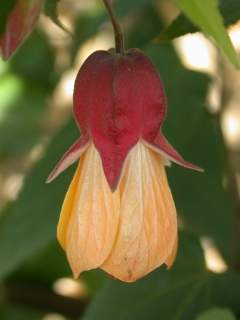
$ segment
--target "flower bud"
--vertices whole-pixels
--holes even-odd
[[[18,48],[33,29],[41,12],[42,6],[45,0],[17,0],[15,5],[9,14],[5,28],[4,33],[0,35],[0,50],[4,59],[9,59],[15,51]]]

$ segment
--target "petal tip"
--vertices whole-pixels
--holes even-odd
[[[71,262],[68,258],[68,263],[69,261],[70,268],[72,272],[72,276],[74,280],[78,280],[80,276],[82,270],[79,270],[79,268],[72,260]]]
[[[58,169],[58,168],[55,167],[51,173],[49,175],[45,181],[46,184],[50,184],[53,180],[55,180],[61,172],[59,174]]]
[[[46,184],[50,184],[54,179],[54,175],[51,173],[47,178],[45,181]]]
[[[177,256],[178,242],[178,235],[174,242],[174,244],[172,250],[170,254],[167,258],[165,262],[166,267],[167,265],[167,270],[169,270],[173,265],[175,261]]]
[[[71,258],[71,256],[69,254],[68,250],[66,250],[67,257],[70,268],[71,269],[73,278],[76,280],[78,279],[82,271],[84,271],[79,265],[79,264],[76,259]]]
[[[73,274],[73,276],[74,280],[78,280],[80,276],[80,272],[72,270]]]
[[[191,163],[185,161],[185,164],[181,163],[177,163],[176,161],[176,163],[187,169],[189,169],[200,173],[204,173],[205,171],[204,169],[198,166]]]

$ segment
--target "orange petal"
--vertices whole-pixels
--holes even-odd
[[[173,251],[176,243],[177,235],[177,222],[175,205],[168,184],[164,167],[164,162],[163,158],[139,142],[130,152],[128,156],[120,185],[120,224],[116,242],[110,256],[101,267],[103,269],[115,277],[123,281],[132,282],[142,277],[162,264],[167,262]]]
[[[73,212],[74,203],[78,186],[78,183],[80,175],[81,169],[82,161],[79,161],[79,164],[76,171],[72,181],[65,197],[62,207],[59,221],[57,229],[57,237],[59,242],[65,251],[66,245],[66,235],[68,226],[71,216]]]
[[[100,157],[95,147],[91,144],[80,160],[79,166],[64,202],[58,229],[58,237],[66,251],[68,259],[75,277],[78,277],[82,271],[99,267],[106,259],[109,255],[116,237],[119,220],[119,195],[116,191],[113,195],[107,182],[103,171]]]

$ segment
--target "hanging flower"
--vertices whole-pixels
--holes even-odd
[[[0,34],[0,50],[4,59],[9,59],[15,51],[18,48],[33,29],[40,15],[44,0],[16,0],[14,6],[10,12],[6,24],[5,29],[3,34]]]
[[[98,51],[92,54],[83,65],[76,79],[74,94],[74,113],[76,121],[81,129],[81,137],[63,157],[48,179],[49,183],[74,162],[80,158],[79,164],[63,204],[58,229],[58,239],[66,253],[76,279],[82,271],[99,267],[121,281],[132,282],[142,277],[164,263],[170,268],[175,259],[177,248],[177,221],[175,205],[169,188],[165,171],[165,165],[172,161],[191,169],[200,170],[199,168],[185,161],[169,143],[161,132],[161,128],[166,112],[166,100],[163,87],[158,74],[151,62],[143,53],[134,48],[123,55],[110,51]]]

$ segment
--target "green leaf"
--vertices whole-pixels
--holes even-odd
[[[182,232],[180,239],[180,247],[178,256],[174,267],[167,272],[163,266],[143,279],[131,284],[122,283],[115,280],[109,280],[106,286],[101,290],[87,310],[83,320],[95,320],[99,319],[110,320],[130,320],[134,319],[143,320],[147,319],[152,320],[159,319],[178,320],[195,319],[203,311],[215,305],[223,306],[228,303],[235,311],[239,311],[238,297],[233,295],[240,293],[239,285],[240,281],[239,275],[235,276],[235,285],[232,284],[232,274],[217,275],[209,272],[204,268],[204,260],[201,248],[195,238]],[[226,287],[230,288],[230,285],[233,285],[234,294],[224,291]],[[226,299],[226,294],[230,294],[227,302]]]
[[[137,11],[139,11],[150,6],[154,1],[152,0],[130,0],[132,1],[126,0],[116,0],[114,6],[115,9],[118,15],[118,16],[123,17]]]
[[[1,3],[0,20],[0,37],[5,30],[8,17],[10,13],[14,7],[16,2],[16,0],[3,0],[2,5]]]
[[[151,40],[157,36],[159,28],[161,28],[162,24],[158,12],[156,12],[156,10],[153,5],[149,4],[149,5],[142,8],[138,12],[135,16],[132,22],[133,30],[127,32],[125,37],[126,47],[133,47],[140,48],[150,42],[151,42]],[[141,29],[141,32],[137,32],[137,31]]]
[[[90,13],[86,13],[79,16],[78,17],[75,22],[73,39],[71,47],[71,56],[72,64],[80,47],[85,41],[86,41],[95,35],[99,32],[100,27],[105,20],[105,15],[104,15],[102,10],[97,10],[95,11]]]
[[[56,76],[54,69],[54,55],[51,47],[46,40],[45,36],[35,31],[13,57],[7,65],[8,67],[0,78],[0,156],[7,158],[25,153],[37,143],[43,135],[43,128],[42,123],[44,114],[47,110],[47,98],[52,89]],[[26,60],[26,54],[28,57]]]
[[[8,304],[5,305],[5,306],[0,309],[0,314],[1,320],[42,320],[44,315],[44,314],[37,311],[26,309],[28,308],[19,307]]]
[[[51,287],[54,282],[55,281],[60,278],[68,276],[71,276],[71,271],[69,266],[64,252],[59,245],[56,239],[48,245],[43,250],[39,250],[34,253],[34,255],[27,259],[22,266],[7,279],[12,283],[23,283],[25,282],[44,286]]]
[[[188,140],[182,148],[182,152],[187,159],[195,158],[200,165],[205,169],[205,173],[199,174],[184,170],[175,166],[168,173],[169,179],[179,213],[183,219],[184,225],[202,237],[206,236],[212,239],[224,258],[229,264],[233,264],[237,253],[239,249],[239,245],[234,240],[234,232],[235,228],[234,221],[234,211],[232,199],[228,189],[223,185],[224,167],[224,163],[223,146],[218,126],[214,122],[210,120],[208,115],[203,115],[194,133],[192,131],[192,138]]]
[[[0,110],[0,156],[3,157],[15,156],[27,151],[39,141],[42,133],[41,121],[44,111],[46,111],[46,91],[38,87],[20,80],[21,79],[12,75],[3,78],[0,82],[0,98],[5,95],[4,101],[7,102]],[[13,91],[9,90],[13,89]]]
[[[53,48],[45,34],[37,31],[34,31],[18,50],[16,54],[11,58],[10,64],[10,68],[12,72],[16,73],[27,81],[34,82],[36,86],[47,89],[48,90],[53,88],[56,83],[57,78],[55,70],[55,54]]]
[[[0,259],[1,263],[0,274],[0,279],[5,277],[20,265],[28,258],[38,251],[45,247],[55,239],[56,227],[60,208],[66,191],[68,187],[70,175],[63,174],[57,181],[49,185],[45,184],[46,177],[69,145],[73,142],[78,135],[75,130],[75,126],[72,122],[60,132],[52,142],[49,148],[48,156],[44,157],[35,167],[32,172],[27,178],[23,189],[17,201],[1,214],[0,221]]]
[[[218,0],[209,0],[203,4],[202,0],[175,0],[176,3],[185,15],[197,26],[207,35],[211,38],[226,56],[231,63],[239,68],[239,61],[236,53],[229,37],[225,29],[222,17],[219,11],[218,4]]]
[[[166,29],[162,31],[158,38],[161,41],[166,41],[171,40],[180,36],[182,36],[188,33],[191,33],[199,31],[199,27],[198,29],[184,14],[179,14],[179,15]],[[230,26],[230,25],[235,23],[236,22],[240,19],[240,2],[237,0],[221,0],[219,8],[220,12],[223,17],[225,26]]]
[[[207,311],[200,315],[196,320],[232,320],[236,320],[235,316],[233,314],[230,310],[217,308],[213,308],[213,309]]]
[[[50,288],[57,279],[65,277],[71,277],[72,273],[64,252],[58,243],[56,239],[42,250],[36,251],[33,256],[26,260],[20,268],[9,277],[8,278],[9,283],[23,283],[25,282],[40,286],[46,286]],[[103,285],[104,281],[106,277],[104,272],[99,269],[86,272],[81,275],[81,282],[83,282],[86,287],[89,296],[93,296]]]
[[[171,271],[166,271],[164,267],[160,268],[143,279],[131,284],[122,283],[116,280],[109,280],[106,286],[97,296],[95,300],[90,306],[87,311],[84,320],[105,319],[125,320],[136,319],[140,320],[147,319],[158,319],[159,317],[166,319],[192,319],[192,315],[197,311],[188,312],[188,308],[195,302],[196,310],[201,310],[201,303],[196,305],[197,299],[209,276],[205,269],[202,251],[197,241],[193,238],[185,234],[181,234],[180,241],[180,249],[176,263]]]

